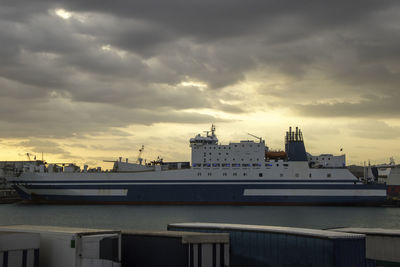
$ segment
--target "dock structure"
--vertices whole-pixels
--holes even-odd
[[[194,232],[162,231],[134,231],[122,230],[122,267],[130,267],[134,266],[147,267],[161,266],[182,267],[192,266],[193,267],[224,267],[229,266],[229,235],[225,233],[202,233]]]
[[[377,266],[400,266],[400,229],[392,229],[370,228],[338,228],[329,230],[334,231],[345,233],[365,234],[366,238],[366,255],[367,259],[376,261]]]
[[[6,176],[15,173],[14,170],[18,167],[21,171],[22,165],[23,167],[22,162],[16,162],[0,161],[0,204],[7,204],[17,202],[21,200],[21,199],[17,193],[11,186],[11,185],[7,183]]]
[[[230,237],[231,256],[230,267],[249,266],[257,267],[266,266],[294,266],[298,267],[305,266],[366,266],[365,235],[361,234],[346,233],[322,230],[298,228],[254,225],[230,224],[206,223],[177,223],[168,225],[168,230],[173,231],[184,231],[218,233],[229,233]]]
[[[21,201],[21,199],[15,190],[11,189],[0,189],[0,204],[7,204],[16,202]]]

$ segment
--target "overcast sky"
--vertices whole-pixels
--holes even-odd
[[[349,163],[358,163],[369,159],[377,163],[387,161],[390,156],[400,159],[400,2],[387,0],[333,1],[298,1],[188,0],[152,1],[147,0],[117,1],[1,0],[0,9],[0,160],[24,159],[24,153],[44,154],[47,161],[56,160],[95,163],[120,156],[135,158],[141,144],[145,144],[145,157],[163,156],[166,160],[189,160],[188,138],[215,123],[221,140],[225,143],[249,138],[248,132],[264,137],[271,148],[283,148],[283,136],[288,126],[301,126],[310,153],[338,153],[343,146]]]

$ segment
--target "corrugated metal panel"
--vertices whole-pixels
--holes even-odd
[[[229,266],[229,238],[228,234],[203,233],[179,232],[154,232],[132,231],[122,231],[122,267],[147,267],[159,266],[186,267],[190,266],[195,267],[222,267]]]
[[[140,236],[129,234],[122,234],[122,267],[131,267],[154,266],[174,266],[179,267],[188,266],[188,245],[182,243],[180,238],[174,237]]]
[[[360,239],[338,239],[334,240],[335,266],[366,266],[366,256],[365,239],[364,237],[361,243]]]
[[[305,266],[365,266],[365,237],[361,235],[336,233],[328,231],[309,229],[282,227],[243,225],[221,224],[186,223],[188,224],[172,224],[168,226],[168,230],[210,232],[221,232],[230,233],[231,261],[231,266],[252,266],[256,267],[260,266],[294,266],[298,267]]]

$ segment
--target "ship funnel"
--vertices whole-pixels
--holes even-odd
[[[308,161],[301,130],[297,127],[296,128],[295,132],[292,132],[292,127],[289,127],[289,131],[287,133],[286,131],[285,144],[285,151],[288,157],[289,162],[290,161]]]

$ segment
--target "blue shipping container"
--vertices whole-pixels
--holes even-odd
[[[284,227],[234,224],[196,223],[178,223],[168,225],[168,230],[179,231],[186,231],[228,233],[230,234],[231,258],[231,267],[237,267],[251,266],[253,267],[264,266],[306,267],[321,267],[325,266],[329,267],[366,266],[365,236],[358,234],[338,233],[338,232],[310,229]]]

